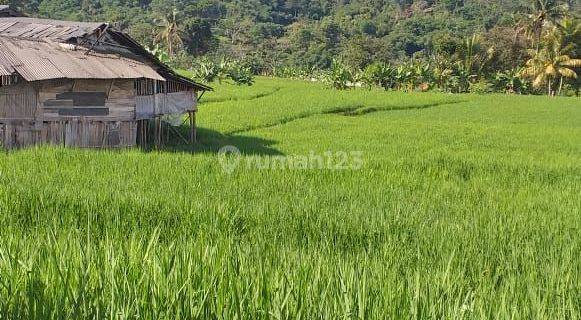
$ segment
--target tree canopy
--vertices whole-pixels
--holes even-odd
[[[514,48],[519,32],[519,23],[523,17],[530,16],[529,23],[521,29],[535,34],[543,22],[557,17],[565,10],[579,12],[575,0],[560,2],[556,0],[354,0],[118,0],[4,0],[4,2],[33,16],[88,21],[109,21],[149,47],[157,43],[176,53],[198,56],[212,54],[253,61],[261,68],[268,68],[275,64],[305,67],[328,68],[336,57],[355,67],[362,67],[374,61],[392,62],[400,61],[417,54],[428,54],[439,51],[453,51],[468,37],[476,33],[489,34],[489,38]],[[514,67],[514,54],[508,52],[499,64],[508,69]]]

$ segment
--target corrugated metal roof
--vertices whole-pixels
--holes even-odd
[[[114,54],[106,54],[91,52],[87,54],[88,50],[83,47],[60,43],[49,40],[29,40],[0,36],[0,74],[8,75],[16,72],[28,81],[33,81],[62,78],[81,79],[134,79],[145,78],[161,80],[166,80],[150,66],[144,63]]]
[[[18,73],[27,81],[33,81],[63,78],[86,79],[114,79],[118,78],[135,79],[144,78],[155,79],[164,81],[169,79],[180,82],[201,90],[211,90],[211,88],[197,83],[192,80],[177,75],[174,71],[148,52],[139,44],[124,33],[115,31],[105,23],[79,22],[20,17],[11,10],[10,16],[0,15],[0,75],[10,75]],[[120,52],[99,53],[87,49],[90,42],[85,41],[98,39],[101,33],[97,31],[104,31],[132,53],[128,54]]]
[[[13,73],[9,71],[11,70],[6,69],[5,67],[0,65],[0,76],[9,76],[13,74]]]
[[[7,17],[0,20],[0,36],[40,39],[45,39],[47,38],[56,40],[65,41],[78,37],[82,37],[86,35],[91,34],[99,28],[103,28],[106,24],[102,23],[97,23],[77,22],[43,19],[23,17]]]

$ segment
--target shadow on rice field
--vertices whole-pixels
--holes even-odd
[[[332,109],[323,113],[328,114],[337,114],[347,116],[360,116],[372,113],[379,112],[399,111],[414,110],[418,110],[432,108],[441,106],[446,105],[452,105],[467,102],[467,100],[459,100],[455,101],[436,103],[430,103],[421,105],[413,106],[405,106],[401,107],[395,106],[382,107],[366,106],[362,104],[356,106],[352,106],[336,109]]]
[[[170,141],[158,151],[165,152],[209,153],[216,154],[225,146],[234,146],[244,155],[252,155],[269,156],[282,155],[284,154],[275,148],[277,141],[253,136],[248,136],[237,134],[226,134],[213,130],[201,127],[197,127],[197,143],[193,145],[184,143],[184,137],[188,136],[190,130],[188,126],[184,125],[175,128],[180,134],[180,136],[173,135]]]

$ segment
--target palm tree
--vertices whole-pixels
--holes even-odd
[[[569,55],[573,57],[579,58],[581,55],[581,18],[564,18],[558,25],[558,32],[562,38],[565,45],[570,47],[570,51]],[[579,91],[581,87],[581,79],[578,77],[575,82],[574,86],[577,96],[579,96]]]
[[[532,39],[532,43],[538,52],[539,51],[543,30],[549,25],[554,23],[565,15],[567,11],[567,5],[558,0],[533,0],[527,19],[525,23],[528,35]]]
[[[548,89],[548,94],[551,96],[555,94],[554,86],[556,81],[559,80],[559,86],[558,93],[560,96],[563,85],[564,79],[577,79],[577,74],[573,68],[581,67],[581,59],[575,59],[568,55],[571,46],[563,46],[563,41],[561,36],[557,32],[553,32],[545,37],[545,44],[540,51],[528,50],[531,57],[526,63],[523,72],[523,76],[529,77],[533,79],[533,86],[536,88],[546,85]]]
[[[461,58],[463,65],[463,69],[471,73],[475,73],[475,75],[480,76],[483,70],[487,63],[491,61],[495,54],[495,47],[485,48],[482,43],[482,37],[474,33],[474,35],[465,39],[463,45],[460,59]]]
[[[562,40],[564,47],[571,46],[570,51],[570,56],[576,57],[580,54],[579,49],[581,42],[581,19],[575,19],[567,17],[558,22],[555,31]]]
[[[163,19],[162,23],[160,26],[160,31],[154,39],[155,43],[164,43],[167,48],[169,56],[173,56],[175,48],[180,46],[184,43],[181,38],[182,31],[178,24],[177,19],[177,10],[173,10],[171,14],[166,15]]]

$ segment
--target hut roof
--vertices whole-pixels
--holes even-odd
[[[197,83],[187,78],[180,76],[150,53],[142,46],[126,34],[115,30],[106,23],[78,22],[8,16],[4,17],[0,15],[0,75],[12,75],[16,73],[28,81],[33,81],[62,78],[77,79],[135,79],[146,78],[164,81],[168,79],[186,84],[200,90],[211,90],[211,88]],[[122,50],[94,50],[95,45],[105,33],[117,42]],[[4,10],[0,7],[0,13]]]
[[[76,22],[55,20],[31,18],[27,17],[8,17],[0,19],[0,36],[39,39],[50,39],[58,41],[68,41],[74,38],[80,38],[92,34],[98,30],[102,30],[107,24],[103,23],[98,23]]]
[[[166,80],[150,66],[137,60],[133,60],[114,54],[91,52],[86,48],[70,44],[56,42],[49,40],[28,40],[11,38],[0,36],[0,75],[10,75],[16,72],[28,81],[33,81],[62,78],[77,79],[133,79],[146,78],[160,80]]]

